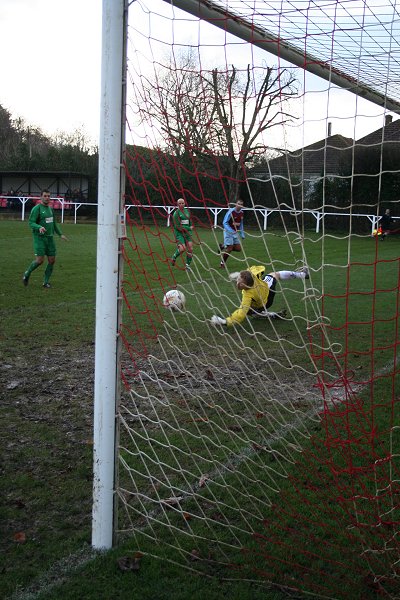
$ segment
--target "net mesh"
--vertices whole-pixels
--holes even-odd
[[[136,1],[130,5],[128,39],[127,149],[125,154],[127,233],[123,248],[124,264],[121,374],[124,386],[119,408],[119,533],[129,535],[136,550],[208,576],[255,581],[282,593],[293,590],[323,598],[397,596],[399,563],[398,342],[399,266],[395,220],[400,180],[397,160],[400,140],[398,122],[382,108],[314,76],[167,3]],[[397,98],[398,15],[395,3],[325,2],[228,2],[209,2],[230,20],[234,14],[295,45],[306,61],[306,51],[393,100]],[[310,277],[279,280],[272,311],[286,310],[282,320],[248,315],[242,323],[232,327],[211,324],[213,314],[225,319],[240,305],[241,296],[228,274],[261,264],[267,272],[294,271],[308,264]],[[244,201],[244,239],[239,236],[230,254],[223,250],[223,218],[239,197]],[[178,198],[184,199],[192,220],[193,260],[188,246],[178,255],[172,218]],[[165,309],[162,298],[171,288],[183,292],[187,302],[182,310]],[[393,213],[386,235],[372,235],[385,208]]]

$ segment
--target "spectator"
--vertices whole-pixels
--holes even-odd
[[[379,221],[379,225],[381,229],[382,232],[380,238],[383,242],[387,234],[388,236],[391,232],[391,225],[393,221],[392,217],[391,216],[390,209],[386,209]]]

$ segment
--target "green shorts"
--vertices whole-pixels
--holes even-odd
[[[34,235],[34,254],[37,256],[56,256],[56,248],[53,236],[38,235]]]
[[[192,239],[191,232],[184,233],[180,232],[176,232],[175,235],[177,244],[180,245],[180,244],[185,245],[187,244],[185,243],[192,241]]]

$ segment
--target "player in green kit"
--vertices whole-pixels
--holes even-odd
[[[51,288],[49,280],[53,271],[56,255],[56,249],[54,239],[54,233],[58,234],[65,242],[68,238],[63,234],[56,222],[53,209],[49,206],[50,198],[50,192],[44,189],[41,194],[41,203],[36,205],[31,211],[29,219],[29,225],[33,232],[34,252],[36,257],[25,272],[23,276],[23,284],[27,286],[32,272],[44,263],[44,257],[47,256],[48,263],[44,275],[43,288]]]
[[[172,265],[175,265],[176,260],[186,249],[186,270],[190,270],[190,266],[193,256],[193,252],[192,231],[193,227],[189,210],[185,205],[185,201],[183,198],[179,198],[177,202],[177,207],[173,213],[172,217],[172,221],[174,229],[174,234],[176,239],[177,247],[171,259]]]

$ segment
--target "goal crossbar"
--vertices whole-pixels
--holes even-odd
[[[326,62],[321,60],[307,52],[301,51],[293,45],[254,23],[250,23],[242,17],[234,14],[226,8],[222,9],[209,0],[163,0],[166,2],[233,35],[291,63],[325,80],[349,91],[373,103],[396,113],[400,115],[400,103],[386,95],[363,84],[359,80]]]

